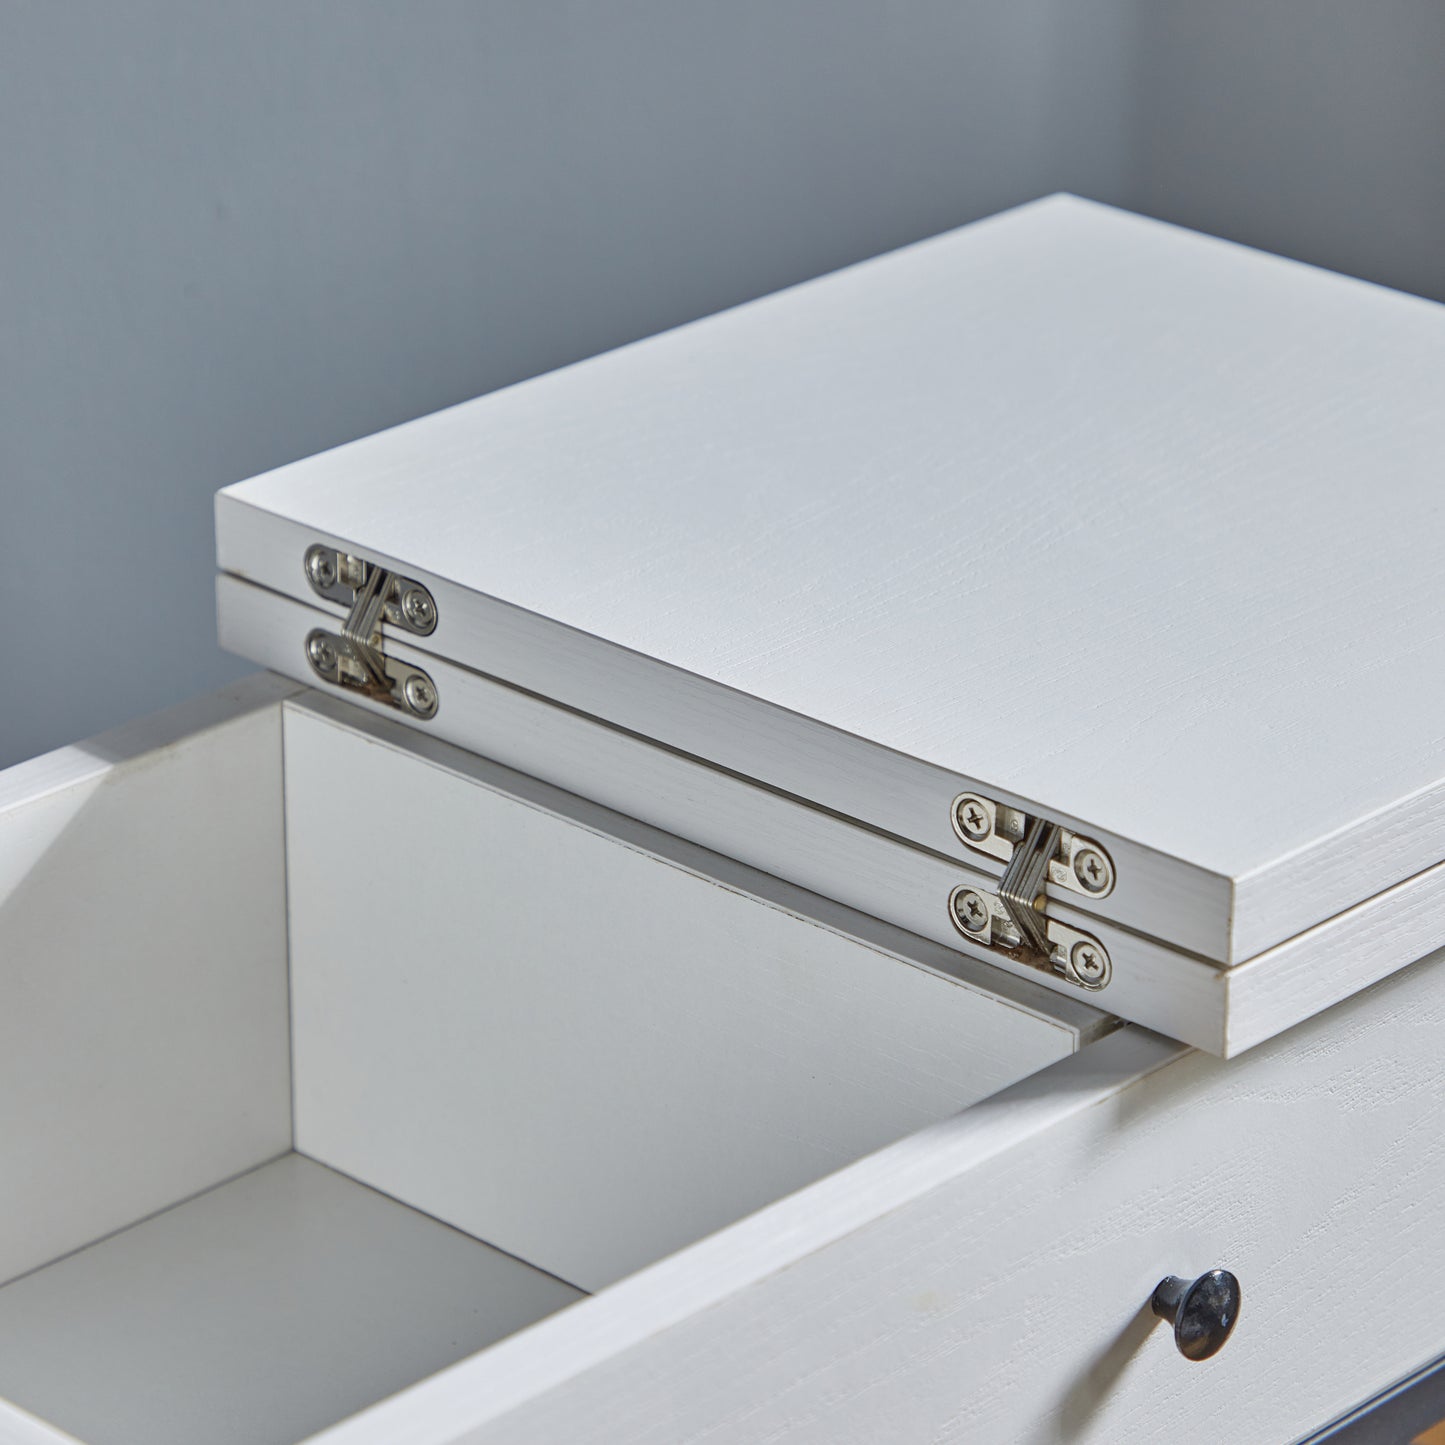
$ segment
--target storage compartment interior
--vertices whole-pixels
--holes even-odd
[[[0,965],[8,1002],[0,1023],[0,1147],[10,1175],[0,1209],[0,1387],[17,1441],[47,1439],[41,1420],[90,1445],[289,1445],[872,1151],[1063,1057],[1108,1026],[1102,1016],[843,910],[518,775],[319,698],[280,703],[278,682],[258,678],[231,696],[0,775]]]
[[[576,1288],[293,1152],[0,1288],[0,1376],[12,1399],[85,1441],[146,1441],[153,1445],[233,1445],[294,1441],[582,1297]]]

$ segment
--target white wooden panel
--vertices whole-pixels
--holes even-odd
[[[58,1430],[28,1413],[0,1399],[0,1445],[85,1445],[70,1434]]]
[[[470,596],[441,595],[437,653],[494,672],[487,646],[510,607],[664,664],[644,687],[603,648],[543,692],[795,792],[781,770],[799,750],[769,748],[778,716],[764,708],[728,739],[723,689],[827,726],[813,735],[818,801],[928,844],[947,826],[938,797],[918,834],[862,811],[851,770],[828,777],[839,732],[1016,797],[1247,887],[1234,900],[1231,958],[1244,958],[1445,857],[1445,630],[1436,626],[1445,535],[1438,460],[1445,451],[1445,313],[1440,306],[1071,199],[1056,197],[261,477],[223,494],[218,513],[221,566],[289,593],[305,592],[293,538],[257,549],[246,510],[395,559]],[[1351,865],[1335,867],[1345,829]]]
[[[394,643],[391,654],[425,667],[439,688],[452,742],[758,868],[1075,1000],[1080,999],[1217,1054],[1226,1049],[1226,987],[1220,969],[1138,934],[1096,923],[1080,910],[1054,902],[1053,915],[1099,936],[1111,953],[1114,977],[1105,992],[1085,992],[1059,978],[967,944],[950,921],[948,900],[953,889],[965,880],[997,888],[985,875],[890,837],[490,679]],[[251,656],[269,667],[303,676],[305,638],[321,617],[316,610],[256,586],[223,576],[217,581],[223,640],[243,626]],[[397,710],[348,692],[344,706],[360,707],[373,716],[406,723]],[[436,737],[434,729],[417,722],[411,729],[420,737]],[[1273,1015],[1279,1028],[1310,1011],[1302,1008],[1291,1019]]]
[[[1341,915],[1224,973],[1226,1034],[1223,1056],[1234,1056],[1321,1009],[1427,955],[1445,931],[1445,866],[1443,862],[1360,904]]]
[[[458,724],[465,745],[730,854],[1022,977],[1035,978],[1066,997],[1079,995],[1071,986],[982,950],[971,950],[947,920],[946,899],[970,871],[905,844],[486,678],[396,644],[394,654],[428,667]],[[1218,969],[1125,930],[1093,924],[1081,910],[1054,903],[1050,910],[1062,920],[1095,932],[1110,949],[1115,974],[1106,992],[1088,996],[1116,1014],[1221,1056],[1233,1056],[1430,952],[1445,932],[1445,867],[1435,866],[1232,969]],[[280,670],[297,662],[317,611],[254,586],[221,578],[222,616],[246,616],[256,659]],[[357,705],[385,718],[395,711],[357,698]]]
[[[614,817],[612,834],[595,831],[606,811],[578,803],[594,826],[476,782],[487,766],[444,744],[421,756],[401,729],[347,727],[320,710],[288,705],[285,716],[297,1146],[307,1153],[588,1289],[604,1284],[858,1157],[1064,1056],[1104,1021],[1076,1004],[1061,1017],[1021,1002],[1018,983],[1002,993],[942,975],[697,869],[704,851],[653,833],[653,852],[616,835],[652,833]]]
[[[790,796],[804,798],[957,862],[1001,875],[1003,865],[963,848],[951,828],[952,803],[960,791],[983,788],[981,781],[934,767],[734,692],[719,689],[656,661],[557,625],[526,611],[490,601],[410,566],[410,575],[430,586],[440,608],[475,642],[476,666],[464,668],[389,638],[388,651],[411,657],[436,677],[456,673],[464,678],[464,693],[416,729],[471,749],[480,737],[500,740],[503,754],[520,745],[488,717],[482,689],[492,674],[539,696],[565,699],[575,717],[595,716],[643,737],[663,740],[681,756],[694,755]],[[314,685],[316,677],[292,635],[300,623],[338,628],[343,615],[306,606],[318,599],[289,597],[297,561],[313,541],[350,548],[355,544],[250,508],[224,494],[217,500],[229,556],[246,558],[235,570],[258,577],[263,587],[224,573],[217,580],[221,645],[252,661]],[[1133,928],[1222,962],[1238,956],[1229,930],[1231,881],[1091,826],[1086,831],[1109,849],[1117,865],[1117,886],[1109,898],[1089,905],[1099,918],[1127,920]],[[534,772],[552,778],[557,762],[540,747]],[[1033,811],[1033,801],[989,787],[995,797]],[[1048,885],[1049,896],[1066,908],[1080,896]],[[1053,809],[1052,818],[1083,831],[1085,825]],[[384,565],[402,565],[372,547],[367,554]],[[300,602],[299,613],[286,614],[284,604]]]
[[[1188,1445],[1295,1440],[1445,1350],[1445,1320],[1423,1304],[1445,1293],[1445,1236],[1437,1226],[1445,1173],[1439,1041],[1445,1022],[1445,955],[1436,956],[1228,1064],[1128,1029],[948,1121],[882,1152],[317,1438],[315,1445],[604,1445],[694,1445],[721,1440],[788,1441],[790,1445],[870,1445],[879,1440],[957,1445]],[[1202,1365],[1183,1361],[1146,1301],[1164,1273],[1193,1274],[1215,1265],[1235,1269],[1245,1290],[1240,1323],[1221,1355]]]
[[[578,1290],[293,1153],[0,1289],[0,1394],[93,1445],[286,1445],[578,1299]],[[17,1445],[55,1438],[16,1433]]]
[[[0,1196],[0,1282],[287,1149],[291,1138],[280,702],[295,686],[263,675],[131,726],[0,773]]]

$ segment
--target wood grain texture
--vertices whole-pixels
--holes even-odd
[[[93,1445],[285,1445],[581,1298],[575,1289],[293,1153],[0,1289],[0,1394]]]
[[[952,803],[960,791],[982,788],[980,780],[951,773],[697,679],[657,662],[411,569],[413,576],[430,586],[439,608],[476,638],[481,672],[428,651],[413,653],[430,673],[453,669],[469,678],[494,676],[539,697],[565,700],[570,711],[610,723],[780,792],[809,802],[965,865],[1001,875],[1003,865],[962,847],[951,827]],[[224,494],[218,499],[228,550],[254,560],[217,578],[221,645],[250,660],[313,684],[317,678],[289,638],[299,619],[278,610],[278,600],[301,605],[309,626],[339,628],[342,613],[309,606],[316,598],[288,596],[297,559],[318,539],[345,548],[355,545],[236,503]],[[1229,880],[1098,829],[1089,833],[1111,851],[1119,879],[1110,898],[1089,905],[1090,912],[1222,962],[1232,960]],[[468,695],[418,729],[472,748],[479,733],[496,738],[501,731],[476,714],[476,685],[467,681]],[[1048,886],[1050,897],[1065,908],[1081,902],[1080,895]],[[1032,801],[992,789],[995,796],[1030,810]],[[547,756],[535,749],[541,776],[553,776]],[[1056,820],[1083,829],[1081,821],[1054,812]],[[401,565],[372,549],[368,554],[385,565]],[[400,654],[406,645],[390,639],[387,646]]]
[[[660,834],[658,853],[477,781],[473,760],[453,748],[448,768],[400,743],[297,705],[285,713],[297,1148],[584,1288],[595,1289],[1075,1050],[1079,1026],[877,948],[687,864]],[[358,867],[357,838],[376,839],[378,868]]]
[[[1437,864],[1337,917],[1223,974],[1226,1030],[1223,1056],[1233,1056],[1428,954],[1445,928],[1445,864]]]
[[[551,632],[538,661],[554,697],[926,845],[943,835],[946,797],[930,797],[915,832],[871,811],[878,797],[846,762],[897,755],[1175,859],[1186,887],[1209,875],[1241,883],[1209,901],[1235,962],[1445,857],[1445,631],[1438,627],[1445,518],[1438,459],[1445,453],[1445,311],[1436,305],[1068,198],[1052,198],[242,484],[217,504],[221,567],[301,596],[300,552],[264,535],[268,520],[340,539],[466,594],[442,598],[436,653],[495,673],[497,632]],[[799,753],[789,718],[809,719],[815,791],[788,782]],[[663,667],[619,666],[618,653],[654,659]]]
[[[873,1156],[559,1316],[317,1437],[315,1445],[534,1445],[560,1440],[677,1445],[732,1439],[796,1444],[1045,1445],[1080,1442],[1180,1445],[1294,1440],[1442,1352],[1445,1322],[1412,1304],[1445,1292],[1445,1244],[1435,1210],[1445,1181],[1437,1039],[1445,1022],[1445,956],[1440,954],[1229,1064],[1126,1030],[952,1119]],[[1241,1323],[1224,1352],[1204,1366],[1184,1362],[1145,1306],[1159,1277],[1230,1266],[1245,1286]]]
[[[708,845],[945,946],[970,951],[947,919],[944,904],[952,887],[972,874],[941,858],[567,710],[401,645],[392,646],[397,656],[427,667],[437,682],[462,745]],[[1092,922],[1083,911],[1055,902],[1053,912],[1062,920],[1095,932],[1110,950],[1116,974],[1106,992],[1089,996],[1118,1015],[1221,1056],[1233,1056],[1432,951],[1445,929],[1445,869],[1437,865],[1232,969],[1219,969],[1127,931]],[[219,584],[223,633],[243,619],[254,657],[274,669],[295,668],[319,612],[253,585],[222,577]],[[1075,998],[1078,990],[978,949],[977,958]],[[397,718],[395,711],[360,700],[355,706],[383,717]]]
[[[626,733],[406,647],[392,646],[393,653],[427,668],[443,696],[450,741],[732,858],[980,961],[1056,992],[1062,998],[1086,1001],[1218,1054],[1226,1045],[1226,996],[1220,969],[1141,936],[1097,923],[1078,909],[1056,905],[1057,917],[1096,933],[1111,951],[1115,976],[1105,993],[1087,993],[1056,977],[969,946],[950,922],[946,903],[953,888],[966,880],[996,888],[985,875]],[[274,669],[304,671],[304,641],[321,614],[289,599],[232,578],[221,578],[218,589],[224,637],[237,623],[245,626],[252,656]],[[344,717],[365,714],[406,724],[396,710],[351,694],[330,693]],[[437,735],[418,723],[410,730],[420,741]]]
[[[280,700],[296,688],[278,678],[257,676],[215,695],[0,773],[0,1160],[0,1282],[286,1150],[291,1141]]]

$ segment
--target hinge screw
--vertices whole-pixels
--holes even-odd
[[[1107,958],[1099,946],[1086,940],[1073,945],[1070,954],[1070,962],[1074,971],[1080,980],[1087,985],[1095,986],[1100,985],[1106,980],[1109,970]]]
[[[1080,885],[1090,893],[1103,894],[1113,885],[1113,871],[1109,861],[1100,851],[1092,848],[1083,848],[1076,853],[1073,860],[1073,871]]]
[[[316,547],[309,552],[306,561],[308,575],[318,587],[327,588],[334,584],[337,578],[336,564],[330,552],[326,548]]]
[[[438,700],[434,686],[423,677],[414,675],[407,679],[404,688],[405,699],[410,709],[418,716],[428,718],[435,714]]]
[[[308,652],[313,663],[322,673],[330,673],[337,667],[338,655],[334,646],[323,637],[313,637],[308,644]]]
[[[403,615],[410,624],[419,630],[428,630],[435,621],[436,609],[432,599],[421,588],[412,588],[405,593],[401,604]]]
[[[957,892],[953,901],[954,913],[960,927],[967,932],[978,933],[983,931],[988,923],[990,911],[982,895],[973,890],[965,889]]]
[[[964,794],[957,801],[955,808],[955,817],[959,830],[966,838],[976,841],[980,841],[988,837],[991,827],[988,811],[981,800],[971,795]]]

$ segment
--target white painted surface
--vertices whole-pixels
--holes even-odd
[[[1232,1063],[1184,1052],[1142,1032],[1124,1031],[950,1120],[902,1142],[320,1436],[314,1445],[603,1445],[694,1445],[732,1439],[808,1445],[964,1445],[1192,1445],[1297,1439],[1445,1349],[1445,1321],[1419,1304],[1445,1292],[1445,1237],[1436,1225],[1445,1169],[1438,1040],[1445,1023],[1445,955],[1438,955]],[[1232,1267],[1245,1289],[1240,1325],[1222,1353],[1202,1366],[1183,1361],[1146,1303],[1159,1278]]]
[[[564,709],[403,646],[392,646],[398,656],[429,667],[464,745],[773,872],[931,940],[988,962],[995,976],[1003,969],[1034,980],[1067,997],[1079,997],[1079,989],[982,950],[971,950],[947,919],[946,899],[971,870]],[[1095,932],[1110,950],[1115,974],[1106,992],[1087,996],[1117,1015],[1224,1057],[1235,1055],[1432,951],[1445,931],[1445,868],[1437,865],[1234,968],[1220,969],[1126,930],[1091,921],[1083,911],[1055,901],[1050,908],[1061,920]],[[224,631],[242,619],[256,659],[279,670],[295,666],[318,612],[266,590],[225,577],[218,582]],[[336,716],[355,716],[358,708],[402,722],[394,709],[334,697]],[[423,724],[412,725],[419,739],[429,735]]]
[[[319,711],[287,706],[285,721],[297,1148],[589,1290],[601,1286],[1067,1054],[1103,1021],[1076,1005],[1061,1019],[1006,995],[941,975],[697,869],[704,852],[653,833],[656,852],[596,829],[606,812],[580,803],[592,826],[476,781],[487,765],[443,744],[419,755],[403,730],[347,726]]]
[[[1445,864],[1438,864],[1337,917],[1221,975],[1221,985],[1225,993],[1226,1034],[1222,1054],[1233,1056],[1360,989],[1424,957],[1445,930]]]
[[[1445,630],[1437,626],[1445,518],[1438,459],[1445,453],[1445,313],[1437,306],[1069,199],[1051,199],[270,474],[222,494],[217,511],[222,567],[301,596],[300,551],[269,520],[341,539],[457,588],[440,597],[437,653],[494,672],[490,640],[528,614],[554,656],[534,650],[550,696],[788,789],[787,768],[809,774],[813,799],[878,825],[830,728],[1177,859],[1197,883],[1199,870],[1238,882],[1228,958],[1243,959],[1445,856]],[[947,797],[937,797],[913,830],[889,828],[930,846],[943,835]],[[811,718],[813,764],[769,742]],[[618,666],[618,647],[666,666]]]
[[[1056,917],[1095,933],[1110,950],[1115,974],[1106,992],[1094,993],[966,943],[951,922],[947,902],[954,887],[966,880],[996,888],[987,876],[831,814],[517,690],[405,647],[392,646],[392,653],[428,669],[443,697],[452,740],[460,745],[781,878],[989,965],[995,980],[1002,969],[1072,1000],[1083,1000],[1218,1054],[1225,1048],[1227,995],[1221,970],[1145,937],[1093,921],[1079,909],[1054,904]],[[218,583],[223,638],[236,625],[244,626],[252,656],[277,670],[294,669],[320,613],[264,589],[223,576]],[[329,690],[308,696],[333,700],[329,715],[357,719],[360,712],[398,724],[406,721],[395,709]],[[410,729],[414,747],[427,747],[437,733],[417,723]]]
[[[716,1439],[1149,1442],[1296,1437],[1445,1349],[1437,1319],[1405,1303],[1445,1290],[1445,1251],[1433,1208],[1445,1187],[1437,1040],[1445,1020],[1445,956],[1437,956],[1227,1065],[1128,1030],[772,1205],[788,1184],[770,1176],[760,1212],[531,1330],[500,1339],[575,1292],[358,1186],[295,1160],[269,1167],[0,1288],[0,1442],[67,1445],[36,1409],[90,1444],[289,1440],[391,1391],[401,1391],[321,1437],[333,1445],[511,1445],[566,1440],[672,1445]],[[825,1152],[833,1124],[895,1136],[941,1113],[959,1078],[981,1095],[1098,1035],[1106,1020],[1018,979],[980,988],[993,971],[790,887],[602,809],[321,696],[277,707],[288,685],[268,678],[0,776],[0,969],[24,968],[6,1044],[5,1152],[41,1172],[6,1172],[5,1243],[45,1259],[206,1184],[197,1174],[289,1138],[283,1096],[256,1133],[248,1109],[286,1072],[272,1008],[241,1003],[239,1036],[261,1052],[238,1062],[225,979],[275,999],[277,940],[252,908],[227,914],[229,889],[284,902],[257,859],[279,836],[278,714],[284,712],[304,904],[302,1094],[315,1060],[345,1065],[308,1095],[375,1163],[487,1207],[596,1262],[593,1212],[657,1244],[667,1223],[636,1208],[696,1208],[697,1178],[725,1189]],[[1235,1342],[1206,1368],[1182,1363],[1140,1309],[1158,1275],[1221,1263],[1245,1279],[1246,1313]],[[1346,915],[1330,969],[1354,951],[1367,969],[1429,928],[1434,879],[1422,876]],[[248,1180],[325,1179],[255,1200]],[[213,952],[158,959],[162,945],[192,947],[203,920]],[[1299,943],[1275,974],[1312,987]],[[336,836],[375,840],[367,867]],[[232,971],[242,941],[267,967]],[[559,1179],[570,1207],[547,1215]],[[483,1351],[408,1389],[432,1368]]]
[[[413,658],[435,677],[458,677],[461,707],[450,702],[427,724],[405,720],[417,730],[470,748],[485,736],[508,758],[521,747],[531,753],[539,774],[562,782],[552,750],[520,742],[487,716],[489,672],[538,697],[570,699],[573,716],[603,718],[642,737],[670,739],[680,756],[698,756],[783,794],[808,800],[956,862],[1000,874],[1004,865],[961,847],[950,824],[952,802],[961,790],[980,788],[978,780],[946,772],[737,693],[721,690],[636,653],[593,639],[516,608],[483,599],[413,568],[411,574],[427,583],[447,616],[472,618],[481,672],[388,639],[388,651]],[[263,587],[223,572],[216,581],[222,646],[311,685],[318,681],[293,633],[318,625],[338,631],[343,616],[288,596],[296,561],[315,540],[352,545],[244,506],[227,507],[221,498],[229,551],[261,559],[254,571]],[[1223,962],[1235,957],[1229,929],[1230,881],[1092,827],[1088,834],[1107,847],[1117,863],[1117,886],[1107,900],[1089,906],[1102,919],[1126,919],[1136,929]],[[1049,885],[1050,897],[1067,908],[1081,896]],[[994,791],[999,798],[1027,807],[1029,801]],[[1079,820],[1055,814],[1058,821],[1083,829]],[[357,694],[346,693],[364,707],[373,707]],[[370,552],[384,566],[395,560]]]
[[[582,1297],[574,1288],[293,1153],[0,1289],[0,1394],[92,1445],[287,1445]]]
[[[258,676],[215,695],[0,773],[0,1268],[1,1282],[284,1151],[291,1139],[280,699],[297,689],[277,678]]]
[[[85,1445],[70,1434],[58,1430],[6,1401],[0,1400],[0,1445]]]
[[[291,711],[327,720],[345,731],[369,737],[447,771],[610,838],[621,845],[660,858],[774,907],[855,939],[868,948],[897,957],[911,965],[948,977],[1069,1031],[1080,1046],[1118,1027],[1118,1020],[1081,1000],[1099,997],[1075,989],[1061,995],[1043,986],[1032,969],[1014,976],[859,911],[570,792],[427,735],[398,726],[394,712],[372,716],[330,691],[302,690],[292,700]]]

